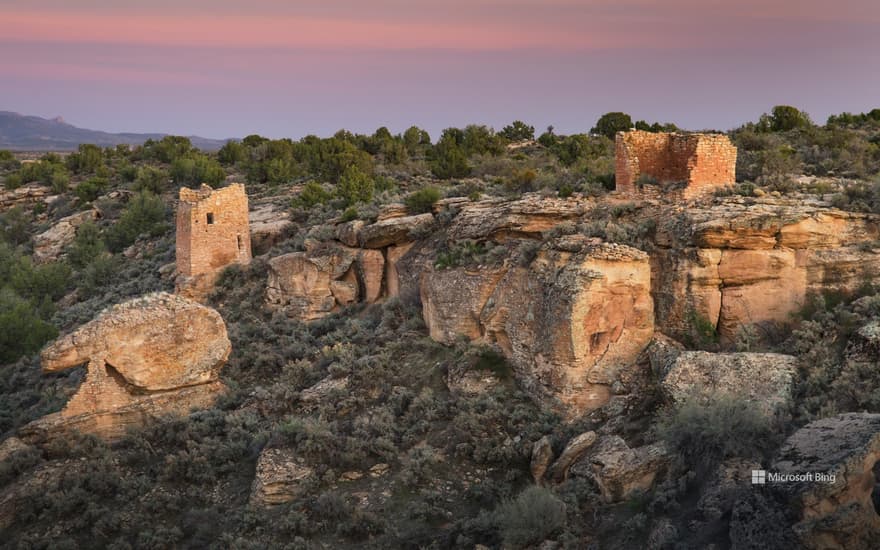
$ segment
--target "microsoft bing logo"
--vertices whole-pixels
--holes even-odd
[[[752,470],[752,484],[766,484],[766,470]]]

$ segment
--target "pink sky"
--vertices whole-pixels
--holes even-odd
[[[141,6],[94,0],[5,0],[0,6],[0,109],[47,116],[61,115],[76,125],[114,131],[162,131],[223,137],[252,133],[297,137],[312,132],[326,135],[342,127],[368,132],[383,124],[398,132],[414,122],[436,134],[442,127],[477,122],[499,127],[516,118],[570,132],[587,130],[603,111],[624,110],[639,118],[675,122],[691,128],[725,128],[753,119],[776,103],[791,103],[807,109],[819,121],[832,112],[866,110],[880,105],[880,4],[874,0],[738,0],[446,0],[324,0],[319,2],[202,0],[154,0]]]

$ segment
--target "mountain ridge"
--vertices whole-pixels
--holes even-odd
[[[139,145],[150,139],[157,140],[171,134],[161,133],[114,133],[82,128],[69,124],[60,116],[49,119],[31,115],[26,115],[12,111],[0,111],[0,149],[7,149],[21,151],[35,150],[40,151],[75,151],[80,144],[90,143],[102,146],[113,146],[122,144]],[[205,150],[217,150],[228,140],[207,138],[199,136],[187,136],[196,147]]]

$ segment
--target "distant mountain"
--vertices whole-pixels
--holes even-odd
[[[89,143],[101,146],[113,146],[121,144],[140,145],[148,139],[158,140],[168,134],[152,133],[148,134],[132,133],[111,133],[80,128],[68,124],[60,117],[49,119],[6,111],[0,111],[0,149],[35,151],[64,151],[75,150],[79,144]],[[189,136],[194,146],[204,150],[217,150],[227,141],[204,138],[197,136]]]

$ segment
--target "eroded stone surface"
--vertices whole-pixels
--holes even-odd
[[[306,491],[304,484],[308,483],[314,476],[314,470],[296,459],[295,453],[291,449],[277,448],[267,448],[261,453],[257,464],[256,473],[251,492],[250,501],[252,505],[268,507],[290,502]]]
[[[664,392],[675,402],[694,400],[706,403],[726,396],[752,403],[759,410],[771,417],[790,408],[792,400],[792,387],[797,369],[797,357],[772,353],[713,353],[698,351],[685,351],[679,353],[665,370],[662,385]]]
[[[44,372],[55,372],[88,363],[86,379],[62,411],[43,418],[26,427],[24,432],[41,437],[60,430],[73,429],[111,437],[123,434],[126,426],[139,423],[151,416],[186,413],[190,408],[208,406],[224,388],[219,379],[219,371],[229,355],[231,347],[223,320],[216,311],[181,297],[165,293],[156,293],[114,306],[74,332],[60,338],[45,348],[41,356]]]
[[[498,346],[511,361],[524,384],[537,394],[547,395],[563,404],[566,412],[573,415],[602,406],[610,395],[609,386],[616,380],[619,370],[634,362],[653,334],[653,312],[650,294],[650,274],[646,253],[625,246],[596,243],[581,236],[562,237],[544,246],[528,267],[509,265],[481,268],[428,269],[423,273],[421,291],[424,317],[432,339],[448,344],[461,337]]]
[[[625,500],[639,492],[649,491],[656,479],[669,466],[671,456],[663,444],[657,443],[633,449],[629,447],[623,439],[618,436],[602,436],[570,468],[571,475],[592,478],[600,489],[603,499],[607,502],[617,502]]]

